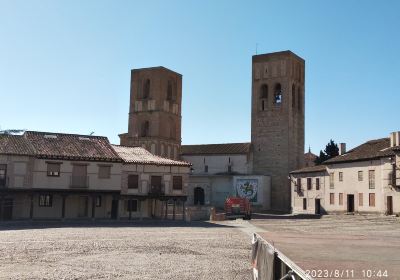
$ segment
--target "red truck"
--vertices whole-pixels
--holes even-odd
[[[225,207],[225,215],[227,219],[243,218],[245,220],[250,220],[251,218],[251,205],[250,201],[246,198],[236,197],[228,197],[225,202],[224,209]]]

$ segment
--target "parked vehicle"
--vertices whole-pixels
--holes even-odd
[[[227,219],[231,219],[242,218],[246,220],[250,220],[251,218],[251,205],[250,201],[246,198],[236,197],[228,197],[225,202],[225,214]]]

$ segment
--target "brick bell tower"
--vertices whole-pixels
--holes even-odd
[[[151,67],[153,68],[133,69],[131,73],[130,103],[128,133],[120,134],[120,144],[126,146],[142,146],[154,154],[173,159],[178,159],[180,154],[181,142],[181,112],[182,90],[182,75],[163,67]]]
[[[290,51],[283,51],[274,53],[256,55],[252,57],[252,105],[251,138],[253,154],[253,174],[271,175],[271,206],[273,210],[289,211],[291,198],[290,185],[288,178],[289,172],[303,167],[304,147],[305,96],[304,92],[305,61]]]

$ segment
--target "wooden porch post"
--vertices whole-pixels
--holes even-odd
[[[133,219],[132,218],[132,201],[130,198],[128,201],[129,215],[129,220]]]
[[[65,214],[66,200],[66,196],[64,193],[62,196],[62,209],[61,218],[63,222],[65,219]]]
[[[92,220],[95,221],[96,204],[96,200],[97,196],[93,195],[91,196],[92,200]]]
[[[183,206],[183,212],[182,210],[183,215],[182,220],[185,221],[185,209],[186,211],[185,206],[185,202],[184,200],[182,204]]]
[[[173,202],[173,220],[175,220],[176,212],[176,199],[174,199]]]
[[[166,200],[165,203],[165,219],[168,219],[168,200]]]
[[[32,193],[29,195],[30,199],[30,212],[29,217],[31,221],[33,220],[34,210],[34,194]]]
[[[142,204],[142,200],[140,198],[138,201],[138,205],[140,217],[140,220],[142,220],[142,206],[141,208]]]
[[[0,196],[0,220],[2,221],[4,217],[4,212],[3,214],[4,210],[4,196],[2,196],[4,195]]]

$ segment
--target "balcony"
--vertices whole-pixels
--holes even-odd
[[[165,195],[165,189],[164,185],[161,185],[157,186],[151,186],[150,185],[149,190],[148,192],[149,196],[161,196]]]
[[[89,186],[89,177],[87,176],[78,176],[72,175],[70,178],[70,187],[73,188],[88,188]]]
[[[0,188],[4,188],[8,187],[9,183],[9,177],[0,177]]]

